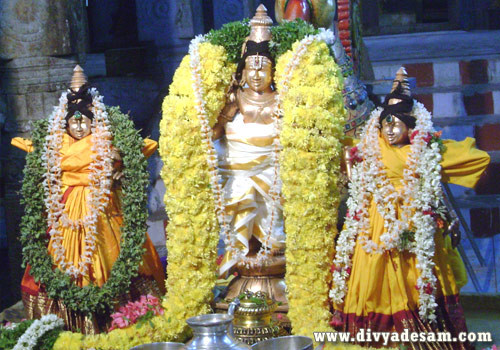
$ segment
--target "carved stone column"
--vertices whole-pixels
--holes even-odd
[[[0,5],[0,82],[2,87],[1,94],[6,104],[5,121],[1,139],[2,143],[0,155],[3,182],[2,189],[5,212],[9,253],[10,285],[14,303],[19,297],[19,285],[23,272],[21,265],[21,248],[19,242],[19,224],[23,211],[19,203],[20,198],[19,193],[25,156],[23,152],[10,146],[10,140],[16,136],[30,137],[31,121],[49,116],[61,93],[66,87],[71,78],[73,68],[77,61],[77,55],[83,56],[87,45],[87,28],[84,2],[77,0],[60,1],[40,0],[1,0]]]
[[[223,24],[234,21],[238,21],[244,18],[249,18],[253,17],[255,9],[262,1],[246,0],[213,0],[214,14],[214,25],[216,29],[219,29]],[[273,7],[268,7],[269,10]]]

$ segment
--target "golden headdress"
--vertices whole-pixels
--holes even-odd
[[[72,79],[70,85],[70,90],[67,95],[68,102],[66,120],[70,118],[74,115],[78,118],[82,115],[86,116],[92,120],[94,116],[91,110],[92,102],[92,97],[89,91],[90,85],[88,82],[83,70],[81,66],[76,65],[73,71]]]
[[[251,61],[257,66],[262,67],[262,65],[267,58],[272,66],[275,63],[269,49],[269,43],[272,37],[271,28],[273,21],[267,14],[267,10],[265,6],[261,4],[257,8],[255,16],[250,21],[250,35],[248,36],[243,44],[241,58],[236,71],[236,80],[240,81],[246,58],[252,56],[257,56],[255,61]]]
[[[77,65],[76,65],[73,71],[73,74],[70,86],[71,90],[72,90],[76,92],[77,91],[84,85],[88,82],[83,70],[81,66]]]
[[[385,98],[383,105],[383,110],[380,115],[380,124],[388,115],[393,115],[402,120],[410,129],[415,128],[416,118],[410,114],[412,111],[414,102],[411,93],[407,73],[404,67],[401,67],[396,74],[391,91]]]
[[[408,75],[404,67],[400,67],[396,74],[391,90],[391,94],[395,93],[398,88],[399,85],[401,85],[401,89],[399,91],[400,94],[411,97],[411,94],[410,87],[408,79]],[[389,105],[395,104],[401,102],[401,99],[395,98],[391,98],[388,102]]]
[[[251,29],[250,34],[247,39],[258,43],[265,41],[270,41],[272,37],[271,31],[271,27],[273,23],[272,19],[267,15],[267,8],[262,4],[257,7],[255,16],[250,20],[250,25]]]

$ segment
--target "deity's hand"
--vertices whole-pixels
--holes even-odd
[[[226,124],[228,122],[232,121],[238,109],[238,105],[235,98],[233,94],[230,94],[227,99],[226,105],[225,106],[219,115],[218,123]]]
[[[353,148],[349,146],[343,146],[342,150],[341,169],[346,175],[349,180],[351,177],[351,172],[353,164],[353,159],[351,149]]]
[[[450,235],[452,246],[454,248],[456,248],[460,242],[461,238],[461,233],[459,227],[459,223],[458,219],[454,219],[449,225],[447,229],[447,231]]]
[[[232,121],[238,109],[238,106],[236,100],[228,96],[227,101],[225,106],[219,115],[218,120],[213,129],[213,135],[212,139],[215,140],[220,138],[224,133],[224,127],[226,123]]]
[[[115,147],[112,152],[111,156],[113,160],[113,171],[112,178],[114,181],[118,181],[123,177],[123,173],[122,171],[123,165],[121,156],[118,150]]]

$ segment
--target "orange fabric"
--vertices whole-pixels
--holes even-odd
[[[20,137],[16,137],[11,140],[11,144],[16,147],[27,152],[32,152],[33,150],[33,148],[31,140],[25,139]]]
[[[89,194],[88,183],[89,169],[92,159],[93,152],[91,151],[92,141],[91,135],[80,140],[76,140],[64,133],[62,149],[60,150],[62,157],[61,161],[63,192],[69,187],[74,187],[67,197],[64,211],[71,220],[75,221],[84,219],[87,214],[87,198]],[[98,234],[89,276],[79,277],[75,284],[85,286],[91,282],[101,286],[108,280],[113,265],[119,254],[121,237],[120,228],[123,222],[119,191],[113,190],[106,208],[101,214],[98,220],[97,227]],[[66,260],[77,266],[80,261],[80,257],[85,247],[85,224],[77,229],[67,228],[62,228],[63,239],[62,244],[65,249],[65,256]],[[164,288],[164,275],[163,268],[158,255],[148,235],[144,246],[146,250],[143,258],[143,262],[139,268],[139,273],[146,276],[153,276],[160,288]],[[14,138],[11,144],[28,152],[34,150],[29,140]],[[144,154],[148,156],[155,152],[158,143],[151,140],[145,140]],[[52,238],[48,245],[48,253],[53,256]]]
[[[353,314],[365,317],[371,313],[387,315],[393,315],[401,311],[410,311],[418,309],[419,292],[415,287],[419,276],[416,258],[412,253],[399,251],[395,249],[381,254],[373,253],[367,254],[360,244],[356,244],[353,256],[352,272],[348,282],[348,291],[344,301],[344,305],[335,305],[335,309],[345,314]],[[441,164],[443,181],[469,187],[473,187],[489,163],[489,157],[487,153],[474,148],[475,143],[474,139],[469,138],[460,142],[445,140],[446,147]],[[452,250],[441,234],[435,234],[435,274],[438,280],[438,288],[436,297],[458,295],[460,286],[464,283],[464,266],[458,264],[456,251]],[[379,138],[384,169],[388,177],[396,189],[400,190],[407,157],[410,150],[409,145],[400,148],[392,147],[383,139]],[[368,209],[370,224],[370,237],[375,243],[380,244],[380,237],[385,231],[383,219],[372,200]],[[399,206],[396,213],[401,214]]]

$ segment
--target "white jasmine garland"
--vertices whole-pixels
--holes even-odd
[[[414,241],[409,243],[408,249],[416,255],[420,275],[417,281],[417,287],[419,291],[419,314],[421,318],[431,321],[435,319],[435,296],[436,278],[433,273],[434,265],[434,237],[436,226],[432,216],[424,213],[438,207],[442,194],[440,183],[441,177],[441,156],[438,142],[429,142],[428,138],[434,131],[430,114],[421,103],[415,101],[412,113],[417,119],[415,128],[412,134],[410,149],[403,175],[401,192],[396,191],[385,173],[379,142],[379,119],[382,109],[378,108],[373,112],[362,134],[358,150],[362,161],[354,166],[349,189],[350,197],[347,203],[349,209],[344,229],[339,235],[336,255],[334,259],[333,286],[329,295],[335,303],[341,304],[346,294],[356,239],[366,252],[379,254],[392,249],[404,250],[401,243],[401,234],[406,230],[414,232]],[[380,237],[381,244],[376,244],[371,238],[368,210],[372,199],[376,203],[377,210],[384,220],[385,231]],[[401,203],[401,217],[397,217],[397,202]]]
[[[29,350],[33,349],[36,345],[37,341],[46,333],[58,327],[64,327],[64,321],[53,314],[48,314],[50,315],[45,315],[40,319],[33,322],[25,332],[18,340],[16,344],[12,350]]]
[[[95,249],[98,217],[107,205],[112,183],[111,177],[113,168],[111,135],[108,117],[102,98],[93,87],[90,91],[92,98],[92,111],[95,116],[91,126],[92,150],[95,155],[89,169],[89,195],[87,199],[87,215],[83,220],[71,221],[64,210],[62,184],[61,155],[60,151],[63,143],[63,136],[66,131],[66,123],[65,118],[67,107],[67,93],[63,93],[57,106],[49,118],[49,131],[46,139],[47,143],[42,156],[43,167],[47,170],[43,184],[45,191],[45,203],[47,214],[47,221],[54,251],[54,263],[59,266],[66,273],[76,278],[88,275],[88,266],[92,263],[92,259]],[[62,244],[63,238],[61,231],[61,227],[76,229],[85,227],[85,236],[84,240],[85,246],[81,255],[79,265],[75,266],[65,259],[65,249]]]
[[[269,192],[271,199],[270,211],[271,215],[268,226],[264,231],[263,244],[255,257],[247,258],[237,246],[237,235],[231,231],[230,223],[225,211],[225,200],[220,176],[218,172],[217,154],[212,139],[213,133],[207,119],[201,75],[201,69],[199,49],[199,45],[207,40],[201,34],[192,40],[189,47],[190,63],[195,103],[201,128],[201,132],[211,175],[210,183],[214,196],[216,214],[221,228],[221,235],[224,241],[226,251],[238,260],[250,265],[262,263],[270,254],[270,240],[278,213],[281,195],[281,181],[279,173],[279,155],[282,148],[279,138],[281,128],[282,98],[288,91],[290,82],[293,72],[298,65],[308,46],[315,40],[333,43],[334,36],[331,30],[320,30],[319,34],[308,36],[301,40],[295,49],[292,57],[286,67],[283,79],[277,83],[278,91],[276,95],[277,105],[276,112],[273,116],[274,135],[272,159],[273,163],[273,180]]]
[[[218,173],[217,154],[212,140],[213,132],[207,119],[207,113],[204,98],[204,90],[202,85],[200,56],[199,49],[199,45],[206,41],[204,35],[197,35],[191,42],[189,48],[191,75],[192,73],[192,85],[194,93],[195,106],[197,111],[197,115],[200,122],[201,133],[203,140],[203,146],[205,149],[210,175],[210,184],[213,192],[216,215],[218,219],[221,229],[221,234],[225,243],[226,247],[234,247],[234,243],[230,240],[235,238],[229,235],[230,227],[227,216],[225,212],[225,204],[220,175]]]

